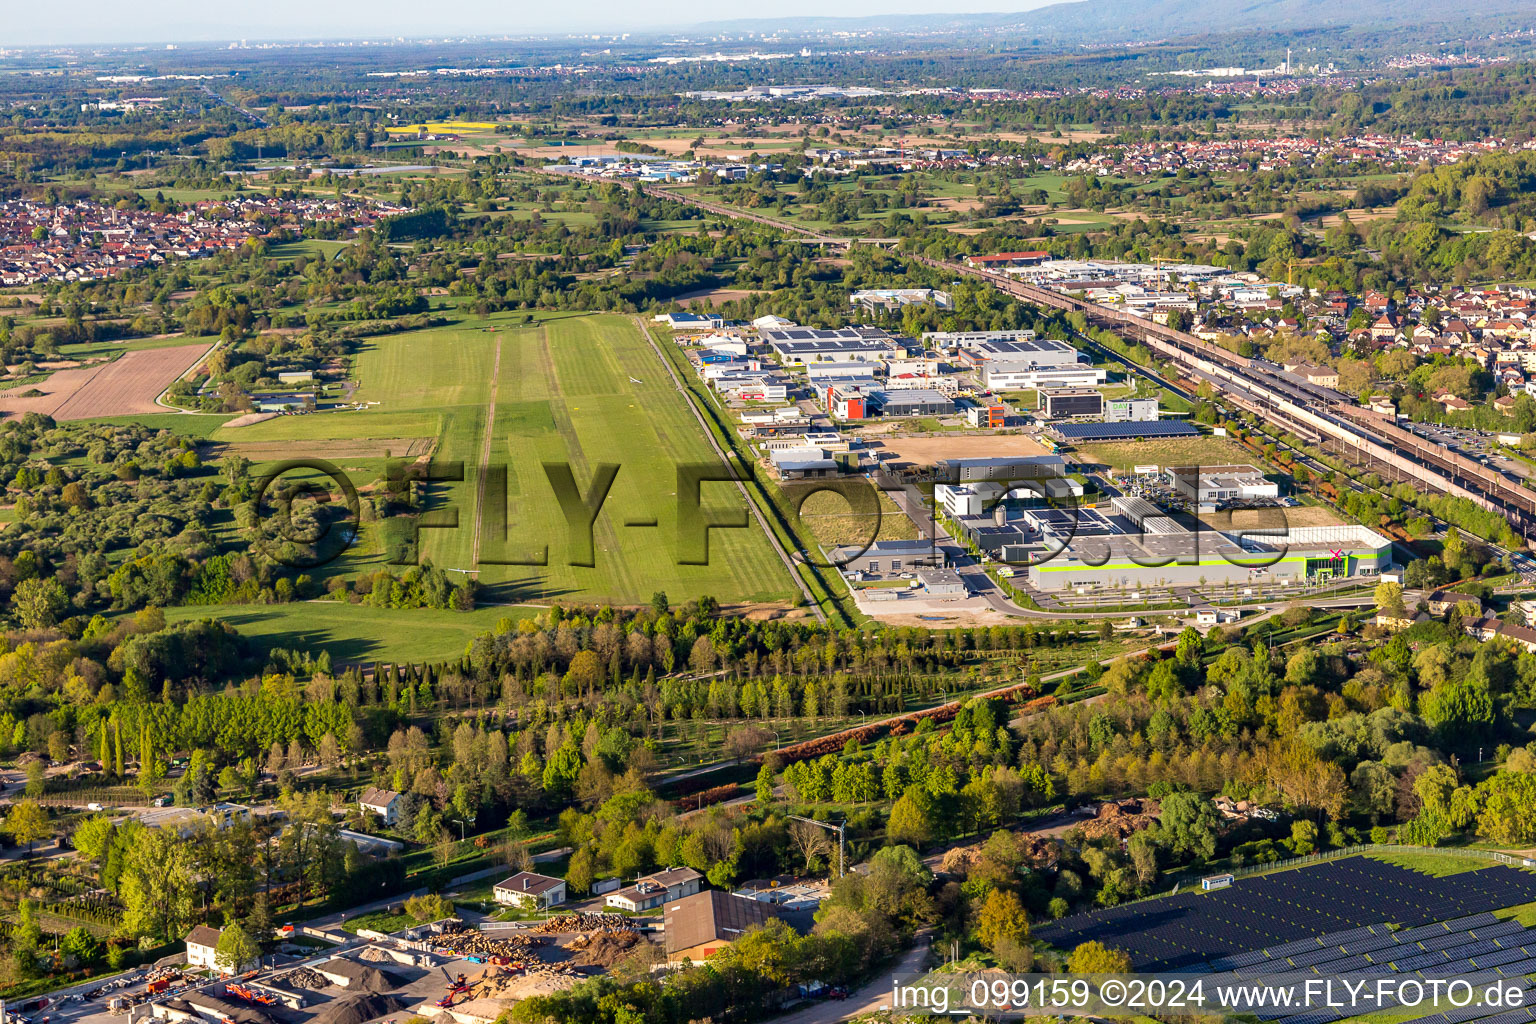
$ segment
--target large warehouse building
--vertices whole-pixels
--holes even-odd
[[[1012,366],[1005,364],[985,363],[982,369],[982,382],[987,389],[996,392],[1016,391],[1047,388],[1080,388],[1101,386],[1107,382],[1107,371],[1085,364],[1055,367]]]
[[[1039,591],[1138,589],[1199,584],[1301,584],[1354,576],[1373,577],[1391,566],[1391,540],[1363,526],[1347,525],[1292,528],[1288,530],[1231,532],[1202,528],[1192,531],[1167,517],[1156,517],[1143,508],[1118,509],[1113,517],[1094,516],[1091,524],[1043,525],[1032,540],[1042,562],[1016,568],[1015,579],[1022,577]],[[1047,515],[1071,518],[1073,510],[1052,510],[1048,513],[1030,513],[1032,520]],[[1126,513],[1141,513],[1139,526],[1126,517]]]

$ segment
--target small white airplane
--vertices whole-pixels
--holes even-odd
[[[631,383],[640,384],[645,383],[641,380],[631,376],[628,378]]]

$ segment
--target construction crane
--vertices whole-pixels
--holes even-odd
[[[845,869],[845,823],[834,824],[789,813],[790,818],[823,828],[836,833],[838,842],[838,878],[844,877]]]

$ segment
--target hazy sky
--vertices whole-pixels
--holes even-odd
[[[209,40],[413,36],[520,33],[555,31],[640,31],[681,27],[707,21],[784,15],[859,16],[910,13],[1008,12],[1043,6],[1052,0],[779,0],[771,4],[741,0],[718,0],[708,4],[679,0],[652,0],[648,4],[624,0],[588,0],[578,3],[534,3],[527,0],[450,0],[438,4],[414,0],[106,0],[69,0],[59,5],[13,0],[0,0],[0,46],[82,42],[123,43]]]

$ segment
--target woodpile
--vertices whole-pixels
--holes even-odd
[[[634,930],[631,918],[618,914],[591,912],[578,912],[565,914],[546,919],[535,926],[534,930],[544,933],[593,932],[615,933]]]
[[[435,950],[442,954],[458,957],[477,957],[482,959],[503,958],[514,960],[537,956],[536,949],[546,940],[519,934],[508,934],[503,937],[477,931],[448,932],[434,939]]]

